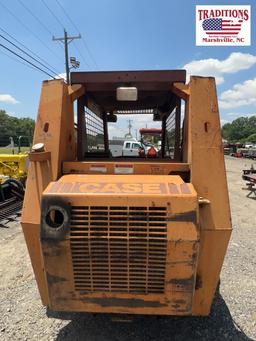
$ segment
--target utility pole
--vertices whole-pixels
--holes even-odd
[[[64,37],[55,38],[53,35],[53,41],[60,41],[64,43],[65,49],[65,60],[66,72],[66,76],[67,84],[70,84],[70,69],[69,65],[68,48],[68,44],[74,40],[75,39],[80,39],[81,37],[80,33],[78,36],[68,36],[68,35],[65,29],[64,30]]]
[[[129,135],[131,135],[132,121],[133,120],[128,120],[128,123]]]

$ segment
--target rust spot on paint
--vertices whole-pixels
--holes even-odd
[[[42,242],[43,249],[43,253],[45,257],[60,257],[63,253],[63,247],[54,241],[50,240],[45,241],[44,239]]]
[[[186,300],[182,299],[177,299],[172,301],[174,302],[173,303],[181,304],[185,304],[188,302]]]
[[[60,257],[62,253],[61,250],[54,250],[50,252],[44,251],[43,250],[44,257]]]
[[[142,299],[138,299],[132,298],[133,299],[121,298],[87,298],[85,299],[80,299],[85,302],[97,304],[103,307],[107,307],[111,306],[116,307],[130,307],[134,308],[145,307],[154,307],[158,308],[162,307],[166,307],[169,306],[158,301],[147,301]]]
[[[178,244],[183,242],[183,240],[181,239],[177,239],[179,240],[175,240],[174,242],[175,248],[177,245]]]
[[[194,288],[194,276],[189,277],[191,278],[181,279],[172,279],[168,282],[172,285],[172,291],[184,292],[188,292],[192,293],[192,292]]]
[[[180,309],[180,304],[174,303],[176,304],[171,304],[171,307],[175,309],[176,311],[179,307]]]
[[[198,273],[196,276],[196,280],[195,289],[197,290],[201,288],[202,288],[202,280],[200,275]]]
[[[66,278],[61,277],[52,275],[47,272],[46,274],[47,278],[47,281],[50,287],[51,286],[54,284],[66,281]]]
[[[171,278],[170,283],[175,284],[186,285],[189,281],[190,283],[192,279],[193,281],[193,277],[189,277],[191,278],[181,279],[172,279]]]
[[[180,309],[176,309],[176,312],[179,313],[183,313],[183,315],[191,315],[192,311],[192,310],[190,307],[188,310]]]
[[[195,224],[197,220],[196,211],[187,211],[189,212],[177,213],[179,214],[170,215],[167,217],[167,221],[176,221],[187,222],[191,222]]]

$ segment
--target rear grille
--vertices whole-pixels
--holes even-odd
[[[151,293],[164,293],[166,252],[167,238],[166,207],[122,207],[92,206],[88,207],[72,206],[70,236],[75,288],[78,291],[95,292],[116,292],[146,294]]]

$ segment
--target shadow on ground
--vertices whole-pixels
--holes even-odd
[[[130,322],[113,322],[110,315],[100,314],[95,315],[82,313],[59,313],[47,312],[48,317],[57,318],[71,321],[59,331],[56,340],[61,341],[65,340],[104,341],[148,340],[150,341],[157,340],[161,341],[170,340],[238,340],[248,341],[251,340],[236,324],[233,320],[229,310],[221,295],[218,295],[215,300],[209,317],[185,317],[181,318],[175,317],[154,317],[150,316],[136,317]]]

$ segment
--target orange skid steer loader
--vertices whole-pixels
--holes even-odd
[[[174,315],[208,315],[218,282],[231,231],[230,212],[223,153],[218,105],[214,78],[192,77],[186,85],[186,72],[182,70],[168,71],[82,72],[71,73],[71,85],[67,85],[62,79],[43,82],[34,136],[34,147],[29,156],[30,162],[22,218],[22,226],[42,301],[44,305],[55,311]],[[123,115],[133,115],[135,120],[139,120],[141,113],[161,125],[161,150],[152,159],[141,155],[135,157],[113,156],[110,149],[109,126],[113,127]]]

